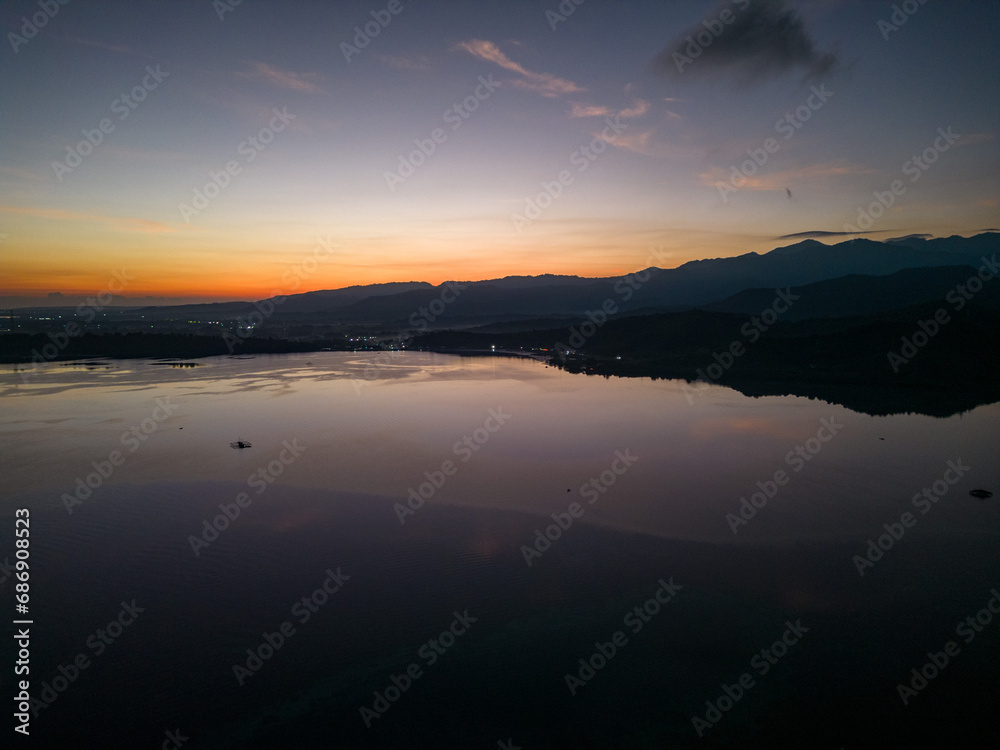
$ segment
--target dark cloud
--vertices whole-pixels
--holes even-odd
[[[909,240],[918,239],[922,240],[931,239],[934,235],[925,233],[913,233],[907,235],[888,239],[886,242],[901,242]]]
[[[778,240],[815,238],[826,237],[849,236],[854,236],[860,234],[871,234],[876,232],[871,231],[853,232],[842,232],[832,231],[814,230],[784,235],[774,238]]]
[[[796,70],[801,70],[807,80],[820,79],[830,73],[838,63],[834,53],[820,51],[810,36],[798,11],[784,0],[726,0],[697,25],[678,35],[656,58],[656,66],[661,72],[676,78],[687,74],[702,76],[721,73],[742,82],[749,82],[781,75]]]

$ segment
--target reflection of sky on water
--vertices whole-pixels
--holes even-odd
[[[587,377],[565,373],[531,360],[456,357],[421,353],[311,353],[242,359],[212,358],[193,368],[170,368],[139,360],[108,362],[109,367],[50,365],[24,383],[13,366],[0,369],[5,510],[27,493],[50,496],[53,504],[116,448],[127,457],[107,483],[219,480],[245,487],[248,475],[278,457],[284,441],[296,440],[307,449],[276,481],[300,487],[402,499],[449,459],[459,467],[429,502],[523,510],[545,515],[564,511],[586,481],[610,467],[616,450],[629,450],[640,459],[594,505],[585,504],[585,520],[679,538],[734,540],[724,516],[780,469],[792,478],[740,533],[737,542],[866,534],[910,508],[911,495],[943,475],[947,460],[961,457],[973,470],[936,508],[926,530],[970,532],[996,527],[997,506],[968,497],[968,490],[981,486],[997,493],[998,404],[945,420],[920,416],[870,417],[817,401],[791,397],[751,399],[723,387],[698,392],[689,404],[679,382]],[[825,417],[845,427],[797,472],[785,456],[817,433]],[[484,424],[491,408],[513,416],[464,462],[455,444]],[[122,435],[152,416],[158,397],[180,407],[130,453]],[[255,444],[252,450],[232,451],[228,442],[241,437]]]

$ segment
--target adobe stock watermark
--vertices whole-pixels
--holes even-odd
[[[363,706],[359,708],[360,715],[367,729],[372,726],[372,722],[381,717],[412,687],[413,683],[424,675],[420,662],[414,661],[399,675],[390,675],[390,684],[380,691],[373,692],[373,702],[371,707]],[[451,623],[436,637],[428,640],[418,649],[417,654],[424,663],[424,667],[433,666],[468,630],[471,624],[477,622],[478,618],[469,615],[468,608],[461,613],[454,611]]]
[[[684,50],[685,54],[676,51],[672,54],[672,58],[680,74],[724,33],[726,26],[733,23],[737,17],[733,10],[727,7],[722,9],[716,18],[703,20],[702,25],[706,28],[694,35],[689,35],[686,39],[688,43]],[[731,0],[732,4],[736,5],[740,11],[745,11],[750,4],[750,0]]]
[[[180,728],[173,730],[168,730],[164,732],[165,739],[161,745],[161,750],[180,750],[191,739],[182,734]]]
[[[547,9],[545,13],[545,17],[552,31],[556,30],[558,24],[564,22],[575,13],[576,9],[583,4],[586,0],[561,0],[555,10],[551,9]]]
[[[272,117],[268,125],[262,128],[254,135],[250,135],[239,144],[236,150],[239,155],[243,157],[243,161],[231,160],[220,170],[209,170],[208,175],[209,179],[202,187],[193,189],[191,203],[182,202],[177,205],[181,218],[188,224],[209,206],[210,202],[218,198],[222,191],[230,185],[234,177],[242,173],[244,167],[248,165],[273,142],[276,134],[285,130],[292,120],[296,119],[296,115],[288,113],[286,105],[280,109],[272,108]]]
[[[704,736],[705,732],[718,724],[722,719],[724,714],[732,709],[757,683],[752,673],[748,671],[740,675],[734,684],[721,683],[721,694],[716,700],[706,700],[706,710],[703,716],[695,716],[690,719],[699,738]],[[786,628],[780,637],[769,646],[760,649],[750,660],[750,667],[761,677],[765,676],[776,663],[787,654],[793,646],[799,643],[802,637],[810,629],[801,624],[801,619],[794,622],[785,621]]]
[[[398,168],[396,172],[385,170],[384,175],[388,188],[393,192],[435,153],[438,147],[448,141],[449,133],[440,127],[435,127],[426,139],[414,138],[415,149],[407,155],[398,154]],[[457,131],[478,109],[480,104],[488,100],[499,86],[491,74],[484,77],[479,75],[477,87],[460,102],[456,102],[446,109],[442,118],[445,124],[449,125],[452,132]]]
[[[362,29],[360,25],[354,27],[353,46],[346,42],[341,42],[340,49],[347,63],[351,63],[353,57],[360,54],[371,42],[377,36],[392,22],[393,17],[401,13],[404,8],[400,0],[389,0],[384,9],[369,11],[373,20],[365,22]]]
[[[255,328],[274,315],[278,308],[286,299],[288,293],[292,293],[301,286],[302,282],[312,276],[318,268],[320,263],[328,259],[340,245],[326,237],[319,238],[310,255],[306,256],[304,260],[285,271],[281,278],[287,290],[273,290],[271,298],[253,302],[255,310],[244,317],[239,315],[235,332],[231,332],[227,329],[222,329],[222,337],[230,354],[234,353],[237,346],[253,336]]]
[[[897,32],[928,0],[904,0],[904,2],[898,4],[894,3],[891,7],[893,11],[888,20],[879,19],[876,24],[879,31],[882,35],[884,41],[887,41],[892,33]]]
[[[771,478],[756,482],[757,491],[750,494],[749,499],[745,496],[740,498],[738,513],[728,513],[725,517],[734,535],[738,533],[740,527],[745,526],[777,495],[781,487],[787,486],[795,474],[799,473],[845,425],[838,423],[834,417],[820,419],[820,426],[815,435],[788,451],[784,458],[785,464],[792,469],[792,474],[780,468],[774,472]]]
[[[516,232],[521,233],[524,228],[540,217],[543,211],[550,206],[555,199],[561,196],[566,188],[574,182],[576,175],[567,169],[558,172],[554,180],[541,182],[542,191],[535,196],[524,199],[524,207],[520,213],[514,212],[509,216]],[[605,118],[606,127],[587,144],[581,146],[570,154],[569,163],[577,169],[576,174],[582,174],[611,146],[628,126],[620,122],[620,114]]]
[[[71,338],[81,335],[84,331],[76,320],[67,321],[62,332],[46,334],[50,341],[39,349],[32,349],[32,357],[29,368],[18,369],[24,383],[32,377],[46,364],[56,359],[69,344]],[[82,318],[84,324],[93,322],[99,313],[112,302],[115,294],[120,294],[134,278],[123,268],[119,271],[114,271],[106,286],[94,296],[87,298],[75,308],[74,313],[77,318]]]
[[[201,533],[189,535],[188,540],[194,556],[200,557],[201,551],[219,538],[254,500],[247,492],[240,492],[235,497],[233,503],[219,503],[220,514],[203,521]],[[263,494],[266,490],[306,449],[296,438],[290,442],[286,439],[282,443],[283,447],[276,457],[258,468],[247,477],[247,486],[256,490],[256,496]]]
[[[764,140],[759,147],[748,149],[746,153],[750,158],[738,166],[731,165],[729,181],[717,181],[715,185],[724,204],[728,202],[730,193],[735,193],[757,174],[767,163],[772,155],[776,154],[781,149],[781,143],[772,136]],[[825,84],[821,84],[819,88],[812,86],[811,93],[804,103],[775,123],[775,131],[787,141],[794,137],[800,128],[811,119],[813,113],[821,109],[833,95],[832,91],[828,90]]]
[[[58,182],[62,183],[66,175],[70,174],[105,141],[106,137],[115,131],[116,125],[111,118],[105,117],[100,120],[95,128],[83,130],[84,139],[73,146],[66,146],[66,157],[60,161],[53,161],[51,165]],[[148,96],[152,91],[156,89],[169,74],[160,70],[160,63],[155,66],[145,66],[146,74],[138,84],[132,88],[130,92],[123,93],[110,104],[111,112],[118,115],[118,122],[128,118]]]
[[[39,692],[30,699],[30,708],[33,718],[37,718],[42,710],[50,707],[93,663],[93,659],[99,657],[112,646],[145,610],[136,604],[136,599],[129,602],[121,601],[119,612],[103,627],[97,630],[86,639],[85,644],[93,653],[92,657],[85,651],[80,652],[66,664],[61,664],[57,669],[58,674],[49,681],[43,681]]]
[[[550,516],[555,523],[546,526],[544,530],[536,528],[534,541],[529,545],[522,543],[520,550],[528,567],[532,566],[535,559],[541,557],[579,519],[585,514],[586,508],[579,502],[575,501],[570,503],[564,513],[554,513]],[[617,482],[618,478],[623,475],[638,461],[638,457],[631,454],[630,449],[616,450],[611,465],[596,477],[592,477],[579,487],[579,495],[593,505]]]
[[[5,583],[10,578],[14,576],[15,570],[15,565],[11,563],[10,558],[6,557],[0,565],[0,584]]]
[[[578,659],[579,668],[575,675],[568,673],[564,675],[564,681],[571,695],[575,697],[577,691],[595,678],[598,672],[602,669],[630,642],[624,630],[616,630],[605,642],[597,641],[594,645],[595,651],[588,657]],[[674,583],[672,576],[666,581],[662,578],[656,582],[660,585],[649,599],[625,613],[622,624],[628,627],[633,635],[637,634],[667,605],[672,602],[683,586]]]
[[[264,663],[270,659],[298,632],[291,618],[295,619],[300,627],[309,621],[329,600],[335,594],[340,591],[344,584],[351,576],[344,574],[339,566],[335,572],[328,568],[325,572],[326,576],[319,587],[297,600],[290,610],[290,619],[284,620],[273,632],[262,632],[262,642],[255,646],[246,649],[247,658],[243,664],[233,664],[232,671],[240,687],[244,686],[246,680],[256,675],[263,667]]]
[[[859,206],[857,210],[857,225],[846,223],[842,226],[845,232],[858,233],[869,229],[896,203],[897,199],[907,192],[908,186],[898,179],[891,182],[886,191],[872,191],[876,200],[865,206]],[[901,166],[902,173],[910,178],[910,184],[915,183],[937,162],[941,155],[949,150],[963,135],[952,133],[953,125],[937,129],[938,137],[919,155],[914,155]]]
[[[433,300],[426,306],[422,306],[408,317],[409,325],[420,331],[426,330],[430,325],[443,315],[448,305],[452,304],[466,287],[466,284],[448,281],[444,283],[438,298]]]
[[[747,344],[756,343],[800,297],[800,295],[792,294],[789,288],[775,290],[775,298],[769,306],[741,326],[740,331],[744,340],[734,339],[724,351],[712,353],[714,362],[696,370],[697,388],[686,381],[681,388],[690,406],[694,404],[693,395],[708,387],[708,383],[717,381],[735,364],[736,360],[747,352]]]
[[[502,407],[488,410],[488,415],[481,426],[476,428],[472,433],[455,442],[452,451],[455,456],[460,458],[460,464],[448,458],[442,461],[439,468],[433,471],[425,471],[423,475],[427,481],[420,483],[415,490],[412,486],[408,487],[407,504],[396,502],[393,507],[400,524],[403,525],[408,517],[413,515],[444,486],[448,478],[457,475],[461,464],[467,463],[477,451],[489,442],[493,435],[514,416],[504,412]]]
[[[71,0],[37,0],[37,4],[40,9],[29,16],[22,16],[21,21],[20,35],[13,32],[8,32],[7,38],[15,54],[32,39],[58,14],[60,7],[68,4]]]
[[[421,306],[408,317],[408,324],[418,331],[428,330],[429,326],[441,317],[449,305],[455,302],[467,285],[461,283],[448,281],[444,283],[438,296],[425,306]],[[368,385],[378,379],[378,373],[390,364],[392,356],[392,350],[382,349],[365,368],[362,379],[352,378],[351,382],[356,393],[360,394],[362,387]],[[398,346],[403,349],[414,340],[414,334],[407,334],[400,339]]]
[[[888,362],[894,373],[899,373],[900,367],[911,362],[924,347],[952,320],[946,308],[942,307],[937,309],[930,320],[918,320],[916,330],[908,336],[901,337],[901,346],[899,352],[891,350],[887,353]],[[946,294],[945,301],[951,304],[954,312],[961,311],[984,287],[985,282],[995,279],[1000,273],[1000,267],[995,255],[991,258],[981,257],[982,264],[965,282],[958,284]]]
[[[568,345],[558,342],[554,346],[560,354],[581,348],[587,339],[591,337],[614,315],[621,311],[618,302],[627,303],[634,295],[653,275],[648,271],[653,262],[663,261],[669,254],[663,252],[661,247],[652,250],[646,260],[647,266],[640,271],[623,276],[614,283],[613,290],[616,296],[607,298],[597,311],[586,310],[584,314],[587,319],[578,326],[569,327]]]
[[[91,462],[94,471],[76,479],[76,485],[72,494],[64,492],[60,497],[68,514],[72,515],[76,506],[82,505],[112,476],[116,469],[124,465],[129,455],[133,454],[159,429],[160,425],[174,415],[182,407],[171,402],[169,396],[155,398],[156,406],[148,417],[121,434],[120,444],[127,449],[127,454],[118,449],[111,450],[105,460]]]
[[[862,554],[856,554],[851,558],[861,577],[888,553],[904,536],[907,530],[914,528],[920,518],[909,512],[903,512],[897,521],[883,524],[882,528],[885,532],[874,539],[869,538],[865,549]],[[963,464],[961,457],[947,462],[947,468],[942,477],[912,496],[911,502],[915,509],[920,511],[921,516],[926,515],[942,497],[970,471],[971,467]]]
[[[928,651],[927,660],[922,666],[913,668],[908,683],[897,683],[897,692],[904,706],[908,706],[909,702],[928,686],[961,652],[961,647],[956,640],[948,640],[939,652]],[[974,614],[965,618],[956,625],[955,632],[968,645],[972,643],[980,632],[992,624],[995,614],[1000,616],[1000,591],[994,588],[989,591],[990,597],[981,609]]]
[[[239,6],[242,4],[243,0],[213,0],[212,5],[221,23],[224,22],[226,14],[234,11]]]

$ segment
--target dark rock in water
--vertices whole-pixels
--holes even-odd
[[[993,496],[992,492],[982,489],[973,489],[969,494],[974,497],[981,499],[987,499]]]

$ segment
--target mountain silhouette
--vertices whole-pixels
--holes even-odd
[[[651,268],[627,277],[590,278],[558,275],[512,276],[492,280],[447,282],[437,285],[421,282],[397,282],[291,294],[257,302],[146,308],[141,312],[155,318],[195,315],[238,318],[273,303],[275,317],[314,322],[340,322],[405,327],[414,325],[411,317],[444,297],[450,301],[439,315],[423,317],[425,323],[440,327],[467,327],[494,322],[551,316],[579,316],[612,300],[620,312],[675,311],[707,306],[743,311],[753,296],[734,301],[729,299],[747,290],[797,287],[844,277],[888,276],[907,269],[976,268],[1000,248],[1000,233],[987,233],[968,238],[957,236],[936,239],[904,238],[883,242],[857,238],[829,246],[813,239],[777,248],[765,254],[751,252],[739,256],[691,261],[672,269]],[[896,306],[924,301],[938,293],[934,271],[895,277],[899,292],[887,292]],[[857,279],[818,293],[863,299],[879,283]],[[957,283],[963,271],[941,271]],[[826,314],[844,314],[831,301]]]

